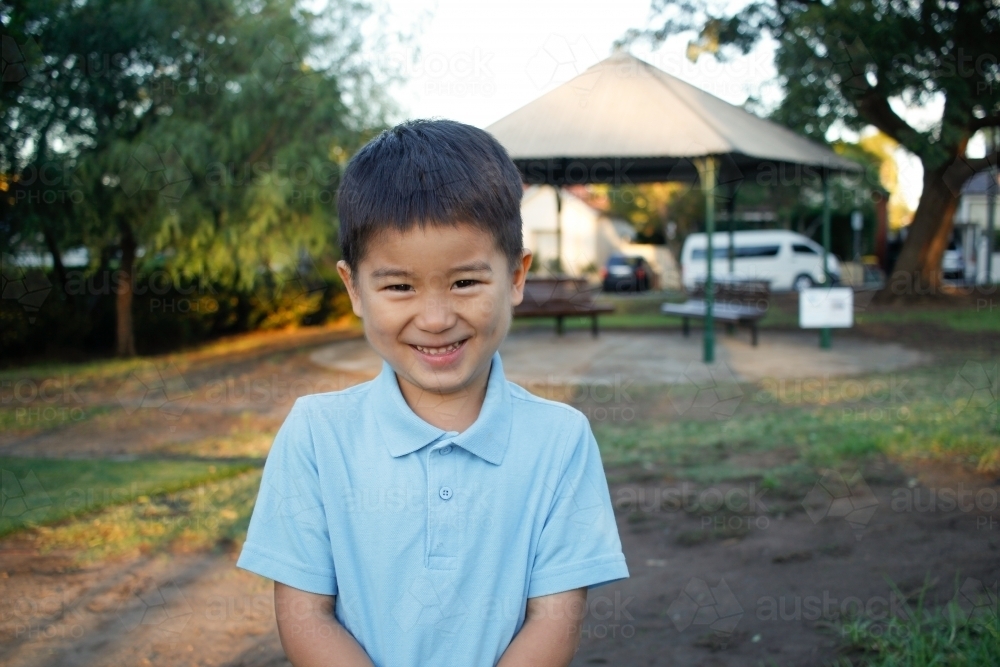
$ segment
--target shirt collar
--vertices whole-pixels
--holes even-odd
[[[459,434],[441,429],[428,423],[414,413],[405,400],[399,387],[395,372],[387,361],[383,360],[382,370],[373,382],[373,386],[369,395],[376,420],[384,442],[393,458],[414,452],[439,439],[450,434],[449,441],[477,456],[496,465],[500,464],[507,448],[512,420],[512,408],[510,390],[504,374],[499,352],[495,352],[492,358],[485,399],[479,415],[474,424]]]

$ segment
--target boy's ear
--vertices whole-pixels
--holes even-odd
[[[352,304],[352,309],[356,317],[363,318],[360,296],[357,292],[353,279],[351,270],[345,260],[339,260],[337,263],[337,270],[347,291]]]
[[[512,281],[511,302],[512,306],[518,306],[523,300],[523,291],[526,278],[533,259],[531,251],[527,248],[522,248],[522,257],[512,277]]]

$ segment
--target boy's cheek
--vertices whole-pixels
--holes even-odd
[[[504,314],[512,305],[508,299],[504,298],[503,294],[493,291],[485,293],[476,299],[469,310],[469,314],[477,320],[482,321],[493,319],[501,319]]]

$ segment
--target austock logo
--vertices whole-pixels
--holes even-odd
[[[846,478],[840,472],[828,470],[801,502],[814,525],[827,517],[842,518],[854,529],[856,541],[861,539],[863,529],[867,526],[877,509],[879,502],[861,475],[859,471]]]
[[[407,632],[418,626],[422,628],[432,629],[450,635],[457,634],[469,611],[458,595],[453,583],[446,581],[436,583],[429,578],[421,576],[415,579],[393,607],[392,614],[400,629]]]
[[[32,67],[41,60],[41,52],[33,38],[29,38],[21,45],[12,35],[0,35],[0,80],[5,85],[27,85],[31,80]]]
[[[151,408],[156,409],[167,418],[174,420],[179,419],[192,398],[193,394],[179,370],[172,362],[161,369],[151,362],[142,362],[138,368],[134,369],[115,394],[119,403],[129,415],[141,408]]]
[[[950,411],[953,417],[970,410],[985,410],[989,415],[994,427],[1000,429],[1000,378],[1000,364],[996,363],[991,365],[973,361],[966,361],[945,390],[945,395],[951,402]]]
[[[144,626],[165,634],[171,642],[175,642],[183,632],[194,614],[193,609],[179,587],[174,582],[168,582],[162,586],[155,585],[150,588],[133,589],[118,607],[117,614],[120,623],[128,633]]]
[[[183,161],[177,149],[170,145],[164,152],[160,152],[156,147],[148,143],[142,143],[131,154],[124,169],[117,177],[121,188],[129,199],[141,191],[156,191],[161,199],[172,204],[178,203],[194,179],[193,175]]]
[[[19,480],[15,472],[5,469],[0,471],[0,517],[10,519],[38,519],[53,502],[46,492],[33,471],[28,471]]]
[[[667,613],[678,631],[682,632],[692,625],[706,626],[720,636],[727,637],[732,635],[744,614],[744,610],[724,579],[720,579],[718,585],[713,587],[708,585],[704,579],[692,578],[677,598],[668,606]]]
[[[567,82],[585,71],[586,67],[600,60],[593,48],[583,36],[572,41],[562,35],[550,34],[544,44],[527,63],[526,72],[534,85],[539,89],[545,88],[552,84],[559,84]],[[596,81],[580,81],[578,84],[581,94],[589,93]],[[581,97],[581,105],[585,105],[585,98]]]
[[[671,386],[668,392],[668,399],[679,414],[684,414],[693,410],[706,411],[718,419],[727,419],[733,416],[743,398],[744,393],[739,385],[731,368],[722,361],[709,365],[698,362],[691,362],[687,367],[680,382]]]
[[[15,301],[21,306],[28,318],[29,323],[34,324],[36,320],[36,315],[52,289],[52,285],[43,272],[27,270],[16,263],[15,258],[11,255],[5,253],[0,256],[0,298]]]
[[[998,584],[995,580],[992,586],[985,585],[981,580],[967,578],[957,593],[954,601],[963,612],[965,621],[971,624],[980,625],[988,629],[1000,630],[1000,616],[998,606]]]
[[[316,92],[318,84],[317,74],[310,72],[298,50],[290,40],[282,36],[277,36],[271,40],[263,52],[253,63],[251,69],[254,78],[266,91],[271,92],[291,86],[303,93],[312,94]]]

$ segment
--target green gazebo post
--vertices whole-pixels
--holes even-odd
[[[700,180],[705,199],[705,224],[707,241],[706,256],[705,309],[703,344],[703,362],[707,364],[714,362],[714,321],[713,317],[714,301],[713,268],[713,237],[715,229],[714,209],[716,172],[716,161],[714,156],[707,156],[696,161]]]
[[[823,169],[821,173],[823,199],[822,220],[823,262],[824,286],[829,289],[832,285],[832,278],[829,269],[828,257],[830,252],[831,238],[831,216],[829,186],[829,176],[827,170]],[[831,330],[828,326],[820,329],[820,349],[831,349],[832,345],[831,338]]]

